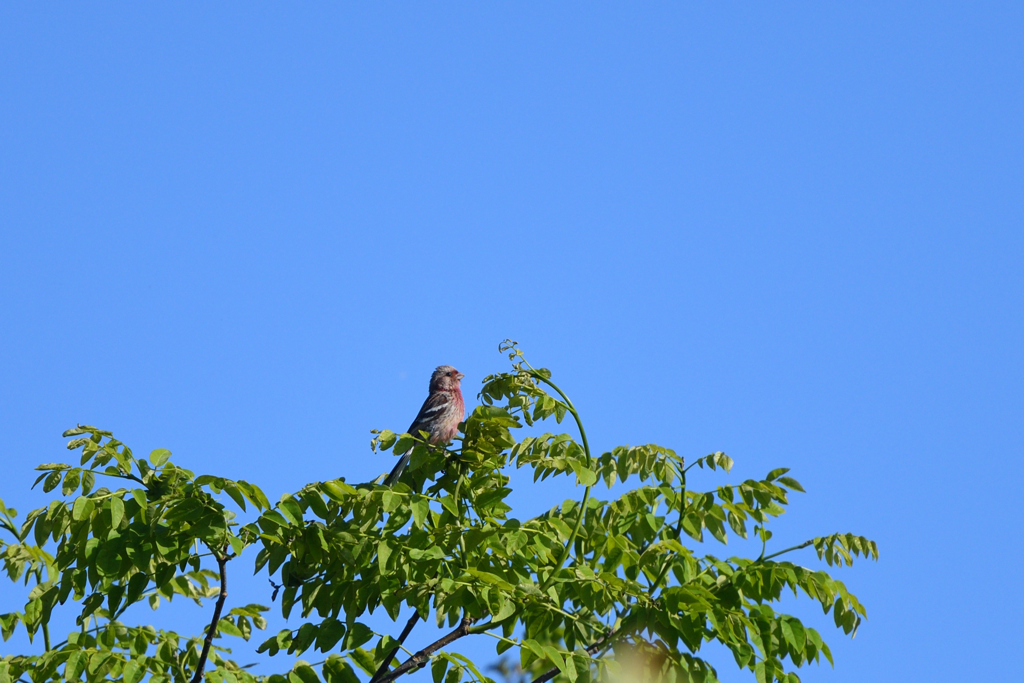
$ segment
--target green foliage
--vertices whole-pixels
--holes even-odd
[[[162,448],[139,460],[109,433],[85,426],[66,431],[81,465],[45,464],[36,485],[61,495],[16,524],[16,512],[0,505],[1,552],[8,577],[30,588],[23,611],[0,616],[0,629],[6,641],[18,627],[45,640],[43,653],[0,658],[0,681],[121,680],[238,682],[357,683],[362,675],[383,683],[428,665],[434,683],[490,680],[473,661],[446,648],[464,637],[492,637],[498,654],[515,648],[522,671],[539,680],[591,681],[638,665],[669,680],[717,681],[715,669],[698,656],[705,642],[719,642],[759,681],[799,681],[790,668],[832,657],[818,631],[773,608],[787,590],[818,602],[846,634],[854,634],[866,612],[855,596],[827,573],[777,558],[811,545],[829,566],[850,565],[855,557],[878,558],[875,543],[859,536],[837,533],[769,554],[769,523],[784,512],[791,492],[804,489],[781,468],[762,478],[696,492],[686,487],[693,468],[729,472],[733,460],[717,452],[689,463],[669,448],[650,444],[592,455],[579,413],[546,371],[530,367],[512,342],[501,347],[513,361],[512,370],[485,378],[478,406],[463,424],[460,438],[449,448],[428,445],[420,436],[379,431],[372,441],[373,450],[412,454],[404,479],[393,487],[334,480],[310,484],[273,505],[256,485],[181,469]],[[257,651],[291,658],[286,675],[255,676],[229,658],[221,636],[245,639],[266,626],[264,605],[235,606],[222,616],[227,574],[249,546],[256,572],[278,579],[281,614],[297,618],[296,626],[263,639]],[[179,596],[216,607],[207,633],[189,637],[121,621],[130,606],[147,600],[152,608]],[[531,469],[534,480],[565,475],[584,492],[531,519],[516,518],[509,503],[509,467]],[[375,633],[360,620],[380,607],[393,619],[413,610],[407,629],[426,618],[451,631],[436,642],[392,660],[397,637]],[[731,534],[758,539],[763,552],[755,559],[696,554],[692,547],[710,538],[724,545]],[[76,630],[51,645],[48,628],[52,612],[63,605],[77,610]],[[548,433],[516,439],[514,430],[551,419],[559,423],[571,415],[579,435]],[[636,487],[608,501],[592,496],[592,488],[636,479]],[[251,507],[258,518],[241,526],[234,511]]]

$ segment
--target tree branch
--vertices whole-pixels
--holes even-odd
[[[465,636],[470,634],[470,626],[473,620],[469,617],[464,617],[456,629],[421,650],[408,659],[391,672],[378,679],[376,683],[388,683],[411,670],[424,666],[429,659],[430,655],[439,649]]]
[[[224,604],[227,597],[226,574],[226,564],[229,558],[223,553],[215,553],[219,568],[220,582],[220,592],[199,660],[194,674],[190,683],[200,683],[204,675],[204,670],[221,615]]]
[[[370,680],[370,683],[377,683],[387,670],[391,662],[417,623],[419,619],[418,613],[414,613],[405,627],[398,640],[398,646],[394,647],[386,656],[383,662]]]

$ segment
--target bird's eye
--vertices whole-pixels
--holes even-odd
[[[453,374],[452,372],[448,372],[447,375],[447,376],[451,377]]]

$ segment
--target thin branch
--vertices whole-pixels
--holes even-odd
[[[419,620],[419,613],[414,613],[407,623],[398,640],[398,645],[389,652],[380,666],[371,679],[369,683],[377,683],[380,679],[387,671],[393,659]]]
[[[434,652],[456,640],[470,634],[471,617],[464,617],[456,629],[424,648],[408,659],[391,672],[381,677],[376,683],[388,683],[410,671],[424,666]]]
[[[604,647],[605,643],[614,637],[618,636],[620,632],[613,629],[600,638],[585,650],[590,655],[594,655]],[[557,667],[553,667],[540,676],[534,679],[532,683],[545,683],[555,677],[560,671]]]
[[[216,555],[219,569],[220,581],[220,592],[197,666],[190,683],[200,683],[204,674],[204,670],[213,639],[216,633],[224,604],[227,597],[226,574],[226,564],[229,559],[224,552]]]

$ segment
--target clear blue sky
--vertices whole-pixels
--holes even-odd
[[[1024,4],[923,2],[750,5],[465,4],[229,5],[3,4],[0,11],[0,423],[5,438],[2,498],[25,511],[45,499],[27,491],[37,463],[68,458],[60,432],[79,421],[112,430],[139,453],[166,446],[183,467],[256,481],[273,499],[310,481],[342,476],[362,482],[392,466],[368,450],[370,428],[407,428],[434,366],[449,362],[464,372],[470,397],[484,376],[508,366],[495,347],[505,336],[518,339],[535,365],[549,366],[583,412],[596,449],[653,441],[693,458],[720,449],[737,459],[732,481],[787,465],[809,490],[774,527],[780,543],[847,529],[878,540],[882,561],[839,571],[870,614],[854,642],[829,631],[837,666],[803,670],[804,681],[1011,680],[1020,676],[1023,540],[1018,519],[1024,466]],[[575,494],[570,487],[522,482],[521,514],[532,514]],[[238,577],[231,601],[269,600],[264,582]],[[208,615],[183,610],[176,625],[195,633]],[[716,655],[724,681],[749,680]],[[0,612],[18,603],[11,587],[0,590]],[[795,604],[826,632],[829,622]],[[709,553],[753,552],[741,544]],[[708,475],[694,487],[728,480]]]

